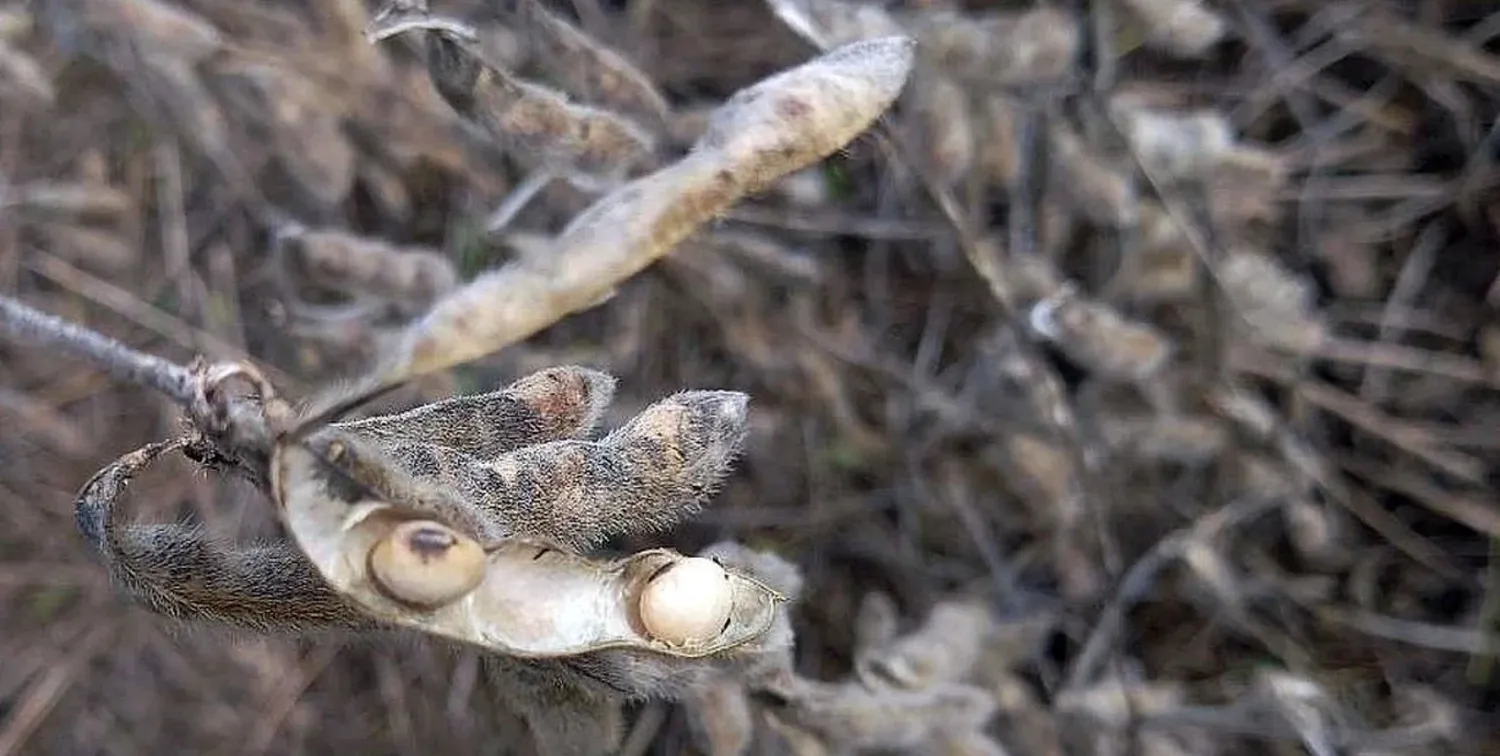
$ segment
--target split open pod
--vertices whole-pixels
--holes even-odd
[[[503,654],[526,657],[565,656],[612,648],[633,648],[687,658],[722,653],[759,639],[771,628],[782,596],[759,581],[715,561],[662,549],[647,550],[618,560],[596,560],[527,540],[504,538],[485,544],[474,514],[421,505],[420,497],[398,497],[385,490],[390,480],[372,459],[343,441],[319,445],[296,443],[279,446],[272,461],[273,484],[282,519],[297,544],[333,588],[373,618],[466,642]]]

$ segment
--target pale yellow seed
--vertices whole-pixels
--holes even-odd
[[[713,559],[691,557],[679,561],[651,580],[641,593],[638,609],[641,621],[650,637],[675,646],[705,643],[718,636],[728,622],[732,608],[732,592],[728,573]]]
[[[485,555],[478,543],[439,522],[415,519],[398,525],[369,552],[369,568],[374,581],[388,596],[404,603],[426,608],[433,608],[451,603],[476,588],[484,577]]]

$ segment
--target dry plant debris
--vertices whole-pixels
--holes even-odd
[[[1500,444],[1500,193],[1500,36],[1494,4],[1376,0],[1126,0],[396,1],[41,0],[0,3],[0,723],[0,753],[584,752],[745,754],[1486,754],[1500,752]]]
[[[741,196],[830,154],[870,125],[897,96],[911,64],[911,41],[895,37],[849,45],[741,91],[710,117],[708,130],[685,157],[604,197],[558,236],[542,271],[516,266],[479,278],[437,302],[363,385],[335,389],[336,404],[308,414],[297,410],[251,365],[198,363],[190,369],[134,352],[128,347],[9,299],[3,308],[8,331],[84,358],[162,391],[196,416],[190,437],[143,447],[100,470],[77,496],[77,526],[101,553],[118,583],[155,611],[178,620],[212,620],[267,630],[404,628],[530,665],[535,678],[499,675],[492,681],[518,700],[557,691],[577,708],[525,707],[525,717],[539,748],[548,753],[604,753],[619,745],[618,709],[625,699],[678,695],[697,676],[732,663],[767,641],[787,641],[781,594],[755,578],[710,559],[655,548],[603,563],[585,551],[609,535],[669,527],[712,494],[744,439],[747,396],[734,392],[684,392],[651,406],[620,430],[597,442],[582,441],[613,394],[614,379],[591,371],[566,368],[531,376],[498,393],[452,399],[402,414],[359,421],[350,429],[322,424],[386,386],[483,356],[596,301],[600,291],[644,268]],[[126,483],[166,451],[180,450],[210,467],[236,467],[271,496],[290,543],[244,550],[208,541],[193,526],[129,526],[116,517]],[[390,270],[415,258],[337,235],[292,227],[281,234],[302,261],[360,289],[410,290],[422,275]],[[226,384],[248,378],[254,397],[231,396]]]

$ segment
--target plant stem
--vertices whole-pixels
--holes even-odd
[[[102,334],[33,308],[12,298],[0,295],[0,329],[21,339],[49,347],[89,361],[117,380],[142,386],[162,393],[184,408],[191,407],[196,397],[196,379],[187,368],[161,358],[140,352]]]

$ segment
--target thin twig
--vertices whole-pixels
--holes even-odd
[[[12,298],[0,295],[0,323],[6,332],[18,338],[89,361],[118,381],[130,383],[162,393],[183,408],[191,407],[197,398],[197,383],[191,371],[172,362],[137,351],[115,340],[36,309]]]
[[[1476,485],[1484,485],[1484,465],[1479,459],[1444,447],[1431,439],[1419,429],[1410,427],[1405,422],[1359,400],[1358,398],[1327,385],[1301,380],[1292,385],[1297,394],[1319,408],[1340,416],[1352,424],[1442,471]]]
[[[1392,617],[1372,612],[1327,606],[1308,607],[1318,618],[1326,622],[1356,629],[1368,635],[1420,647],[1474,655],[1489,653],[1492,648],[1500,647],[1500,634],[1481,629],[1458,628]]]
[[[1430,476],[1419,475],[1374,462],[1361,455],[1343,454],[1334,458],[1347,471],[1372,483],[1410,498],[1433,512],[1495,539],[1500,539],[1500,506],[1492,499],[1459,491],[1448,491],[1431,480]]]
[[[256,361],[235,345],[181,320],[175,316],[152,305],[129,291],[106,280],[96,277],[56,256],[43,254],[25,264],[30,270],[87,299],[115,312],[136,324],[162,335],[186,349],[204,351],[210,358],[251,363],[284,390],[295,388],[296,383],[291,376],[270,365]]]
[[[174,402],[213,445],[213,456],[220,462],[242,467],[256,478],[269,456],[271,436],[264,402],[277,396],[272,384],[252,366],[241,363],[196,363],[189,368],[137,351],[109,337],[35,309],[15,299],[0,295],[0,329],[21,339],[89,361],[117,381],[130,383],[160,392]],[[250,381],[259,395],[259,399],[243,399],[220,390],[227,381],[237,377]],[[210,450],[198,449],[199,457]]]

